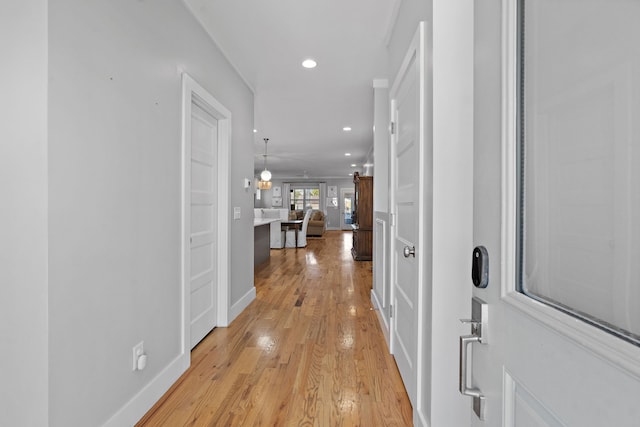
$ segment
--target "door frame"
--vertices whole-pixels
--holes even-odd
[[[417,245],[415,256],[418,270],[417,275],[418,286],[417,305],[417,339],[415,360],[417,364],[416,371],[416,387],[415,402],[412,402],[414,411],[414,424],[428,425],[424,405],[425,401],[423,397],[425,375],[424,369],[425,303],[425,282],[426,242],[424,213],[427,205],[427,201],[425,189],[426,132],[426,72],[425,49],[426,23],[421,21],[408,47],[403,61],[395,77],[389,93],[391,122],[396,126],[398,119],[396,115],[396,99],[399,88],[412,63],[418,64],[418,79],[419,95],[417,120],[418,124],[417,134],[419,155],[417,209],[418,207],[418,228]],[[395,257],[397,256],[396,247],[397,214],[395,206],[397,196],[395,191],[397,167],[395,161],[398,135],[396,129],[390,134],[390,165],[389,172],[390,190],[389,194],[390,230],[389,246],[391,255],[389,265],[391,283],[390,295],[389,349],[391,354],[395,354],[394,333],[397,316],[396,307],[394,303],[396,299],[395,278],[396,268]]]
[[[355,197],[355,191],[353,187],[349,188],[350,187],[340,187],[340,196],[338,210],[339,208],[339,226],[341,231],[347,231],[351,230],[350,224],[346,224],[344,221],[344,212],[345,208],[344,204],[345,194],[350,193]],[[353,212],[353,205],[352,207],[352,214]]]
[[[187,73],[182,73],[182,108],[181,177],[181,282],[182,330],[181,345],[185,369],[190,365],[190,307],[191,303],[190,292],[190,231],[191,227],[190,196],[190,156],[192,103],[196,103],[218,120],[218,146],[217,151],[218,163],[217,180],[218,184],[217,193],[218,201],[217,224],[217,273],[216,277],[217,303],[217,326],[228,326],[229,298],[230,243],[229,236],[229,217],[230,195],[229,187],[231,128],[232,113],[219,102]]]

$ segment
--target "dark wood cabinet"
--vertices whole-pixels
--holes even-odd
[[[352,256],[356,261],[371,260],[372,256],[373,208],[373,177],[369,176],[361,176],[356,172],[354,175],[354,183],[355,187],[354,196],[354,203],[352,216],[353,220],[352,228],[353,230],[353,239]]]

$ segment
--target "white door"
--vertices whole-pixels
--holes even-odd
[[[341,208],[340,219],[340,228],[343,230],[352,230],[351,224],[353,224],[352,217],[354,205],[354,188],[341,188],[341,197],[340,204]]]
[[[476,4],[476,36],[474,158],[474,244],[486,247],[489,256],[488,285],[485,289],[474,288],[474,295],[487,303],[487,324],[483,326],[483,343],[469,343],[470,373],[460,381],[472,389],[471,394],[483,395],[483,422],[470,410],[471,426],[640,426],[640,284],[638,280],[640,248],[640,139],[636,124],[640,113],[640,51],[639,2],[598,0],[492,0]],[[526,7],[522,17],[516,4]]]
[[[421,30],[413,41],[390,92],[392,121],[391,150],[391,209],[393,218],[391,227],[392,287],[392,321],[391,348],[411,402],[416,409],[420,336],[418,326],[420,271],[421,264],[420,215],[419,191],[422,174],[420,173],[423,137],[421,133],[421,115],[420,94],[423,89],[420,80],[421,64],[420,41]]]
[[[193,101],[191,109],[190,178],[190,257],[190,290],[191,344],[192,348],[216,326],[217,312],[217,228],[217,186],[218,120]]]

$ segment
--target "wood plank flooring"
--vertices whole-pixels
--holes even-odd
[[[271,259],[255,270],[256,300],[227,328],[216,328],[192,352],[192,366],[137,425],[146,426],[412,426],[412,409],[393,359],[389,354],[375,314],[370,304],[371,262],[354,262],[351,257],[351,236],[350,232],[330,231],[321,239],[309,239],[306,249],[271,250]]]

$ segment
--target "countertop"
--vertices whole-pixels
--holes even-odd
[[[272,223],[278,221],[278,222],[282,220],[279,218],[254,218],[254,227],[255,227]]]

